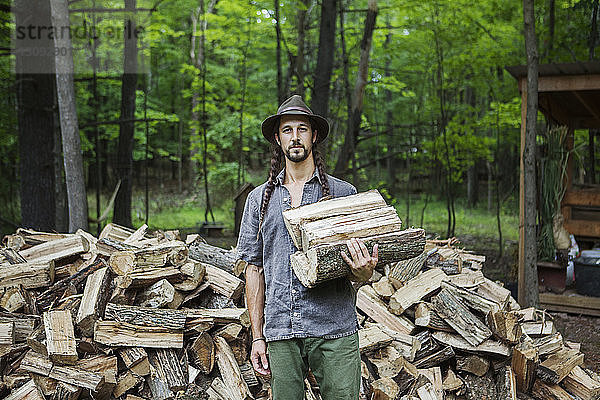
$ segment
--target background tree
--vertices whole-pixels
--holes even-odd
[[[525,41],[527,57],[527,82],[525,140],[522,157],[523,188],[525,192],[524,207],[524,227],[523,231],[524,243],[523,253],[524,263],[523,276],[519,276],[519,303],[526,307],[537,306],[539,302],[538,291],[537,262],[537,246],[536,227],[537,207],[536,202],[537,196],[535,172],[536,160],[536,130],[538,106],[538,53],[535,27],[534,0],[523,0],[523,14]]]
[[[18,122],[19,161],[21,225],[35,229],[50,230],[57,228],[56,223],[55,179],[56,175],[54,158],[61,155],[54,152],[55,144],[54,117],[55,96],[54,59],[49,51],[38,57],[32,56],[34,49],[49,50],[53,47],[52,40],[45,37],[27,38],[15,41],[16,46],[16,90]],[[51,13],[49,1],[40,4],[33,13],[29,8],[31,2],[17,1],[13,7],[16,25],[37,24],[44,26],[51,26]],[[44,71],[37,70],[40,65],[46,65],[48,69]]]
[[[86,188],[78,125],[78,120],[75,99],[73,76],[74,70],[72,53],[73,49],[71,42],[70,35],[63,35],[65,28],[70,29],[68,6],[63,0],[50,0],[52,25],[57,33],[54,38],[57,98],[61,132],[65,176],[68,202],[69,220],[69,232],[75,233],[78,229],[88,230],[88,214]]]
[[[133,150],[135,125],[136,93],[138,77],[138,49],[136,29],[136,0],[125,0],[125,7],[127,11],[124,25],[123,68],[121,91],[121,109],[119,127],[119,137],[117,155],[117,174],[121,184],[116,196],[113,220],[117,223],[126,226],[132,226],[131,218],[132,176]]]

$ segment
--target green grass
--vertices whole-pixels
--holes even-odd
[[[179,193],[172,191],[165,191],[157,194],[153,192],[148,199],[150,204],[149,211],[148,224],[151,230],[159,229],[166,230],[199,227],[205,220],[205,198],[195,193]],[[226,229],[232,231],[234,226],[233,200],[220,201],[210,200],[215,204],[212,209],[215,221],[224,224]],[[143,191],[134,191],[132,203],[132,223],[135,228],[145,223],[145,197]],[[88,197],[89,213],[92,217],[96,217],[96,200],[95,195],[92,191]],[[101,199],[101,213],[108,203],[108,195],[102,194]],[[112,210],[109,219],[102,224],[104,225],[112,220]],[[212,222],[210,213],[207,221]]]
[[[458,199],[455,204],[455,213],[456,217],[455,236],[469,236],[487,238],[498,238],[497,222],[494,207],[491,211],[487,211],[487,204],[482,204],[474,208],[467,208],[463,199]],[[428,234],[435,234],[441,237],[446,236],[448,216],[445,200],[430,199],[425,209],[423,217],[423,227]],[[405,226],[421,226],[421,213],[425,203],[425,196],[416,196],[410,200],[410,218],[407,218],[406,198],[398,199],[395,205],[399,215]],[[518,210],[505,207],[501,212],[501,223],[503,240],[518,240]]]
[[[180,193],[170,190],[152,190],[150,198],[150,208],[148,225],[152,229],[178,229],[198,227],[205,219],[204,195],[186,192]],[[476,242],[485,243],[497,240],[498,234],[495,210],[488,212],[486,203],[474,208],[467,208],[463,199],[457,199],[455,204],[456,220],[455,236],[462,238],[468,237],[486,239]],[[447,217],[446,204],[444,200],[438,200],[431,196],[424,213],[423,222],[423,227],[428,235],[433,236],[445,237],[447,228]],[[425,195],[411,195],[410,218],[407,218],[406,197],[392,200],[405,227],[413,226],[420,227],[421,223],[421,212],[425,204]],[[518,208],[505,206],[502,211],[501,216],[502,232],[504,241],[518,241]],[[215,221],[224,224],[227,231],[232,232],[234,223],[233,201],[229,199],[224,201],[219,199],[212,199]],[[135,227],[139,226],[144,223],[145,217],[144,195],[142,191],[134,191],[132,210],[132,221]],[[95,199],[94,194],[90,193],[89,203],[90,207],[90,215],[95,216]],[[101,204],[103,209],[109,200],[103,195]]]

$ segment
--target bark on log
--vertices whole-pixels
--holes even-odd
[[[29,380],[29,381],[19,388],[12,391],[4,400],[45,400],[44,395],[40,394],[33,380]]]
[[[441,349],[429,355],[414,361],[414,366],[420,369],[424,369],[433,367],[438,366],[447,361],[455,357],[455,354],[451,346],[446,346]]]
[[[486,315],[490,312],[495,312],[500,311],[501,305],[492,300],[490,300],[472,291],[463,288],[448,282],[443,282],[441,286],[458,299],[460,299],[463,304],[472,309]]]
[[[488,371],[490,366],[490,362],[488,359],[475,355],[469,355],[465,356],[456,356],[456,369],[461,371],[465,371],[473,374],[480,377],[484,376]]]
[[[14,322],[15,329],[15,341],[17,343],[26,341],[29,336],[31,335],[34,330],[36,325],[39,323],[40,319],[38,316],[19,314],[0,312],[0,323]]]
[[[419,302],[415,308],[415,325],[435,330],[450,332],[455,332],[453,328],[444,321],[432,308],[431,304],[426,302]]]
[[[495,384],[489,375],[479,377],[470,374],[466,374],[464,378],[467,391],[466,392],[466,396],[468,400],[492,400],[497,399],[496,387]]]
[[[106,306],[105,319],[129,323],[135,325],[161,327],[173,330],[184,330],[186,319],[186,313],[180,310],[160,309],[155,308],[121,305],[110,303]]]
[[[422,269],[427,256],[427,252],[422,252],[415,257],[393,263],[391,265],[389,277],[398,281],[402,283],[406,282],[414,278]]]
[[[473,346],[477,346],[493,334],[486,325],[485,325],[476,317],[445,288],[439,294],[432,298],[432,304],[437,313],[465,339]]]
[[[220,323],[224,324],[232,322],[238,322],[245,327],[250,327],[250,322],[247,308],[224,308],[218,309],[201,308],[197,309],[181,309],[185,312],[188,319],[188,324],[193,324],[195,319],[200,319],[212,322],[213,323]]]
[[[15,329],[14,322],[5,322],[0,324],[0,345],[13,345],[15,342]]]
[[[325,244],[309,249],[306,253],[307,262],[296,253],[291,256],[292,266],[297,277],[306,287],[313,287],[322,282],[333,279],[347,276],[350,272],[350,268],[343,259],[341,255],[342,250],[347,253],[347,246],[345,241],[334,244]],[[365,245],[371,254],[374,244],[378,243],[378,263],[384,264],[412,257],[422,252],[425,244],[424,229],[408,229],[406,230],[383,235],[363,238]]]
[[[193,259],[193,260],[218,267],[228,272],[233,274],[235,265],[238,263],[238,255],[236,249],[228,250],[197,241],[189,245],[189,258]]]
[[[176,393],[184,389],[187,385],[187,370],[185,375],[182,369],[176,352],[172,349],[150,349],[148,352],[148,358],[151,366],[156,372],[157,377],[162,381],[167,383],[166,385],[172,392]],[[155,375],[150,378],[155,380]]]
[[[516,378],[514,372],[510,366],[505,366],[497,372],[496,377],[496,387],[498,395],[498,400],[517,400],[517,393]]]
[[[538,338],[533,339],[533,346],[537,348],[538,354],[540,356],[544,356],[548,355],[553,354],[560,350],[564,347],[562,335],[559,333],[555,333],[555,334]]]

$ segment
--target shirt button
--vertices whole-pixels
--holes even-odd
[[[294,294],[298,292],[294,289],[292,289],[292,293]]]

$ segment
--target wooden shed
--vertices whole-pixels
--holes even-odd
[[[539,109],[548,119],[556,124],[568,127],[567,147],[573,148],[574,140],[574,129],[600,129],[600,62],[579,62],[560,64],[539,64],[538,93]],[[561,205],[565,228],[582,242],[592,242],[600,240],[600,185],[594,184],[578,185],[574,183],[574,164],[572,156],[568,163],[567,180],[567,190]],[[523,163],[522,159],[525,140],[525,123],[527,103],[527,65],[505,67],[517,81],[522,98],[521,151],[519,266],[519,279],[523,279],[524,273],[523,244],[524,214],[524,199],[525,189],[523,183]],[[540,293],[541,306],[551,310],[600,315],[600,298],[563,294]],[[589,142],[593,150],[595,135],[590,133]],[[592,150],[590,159],[594,162],[595,156]]]

